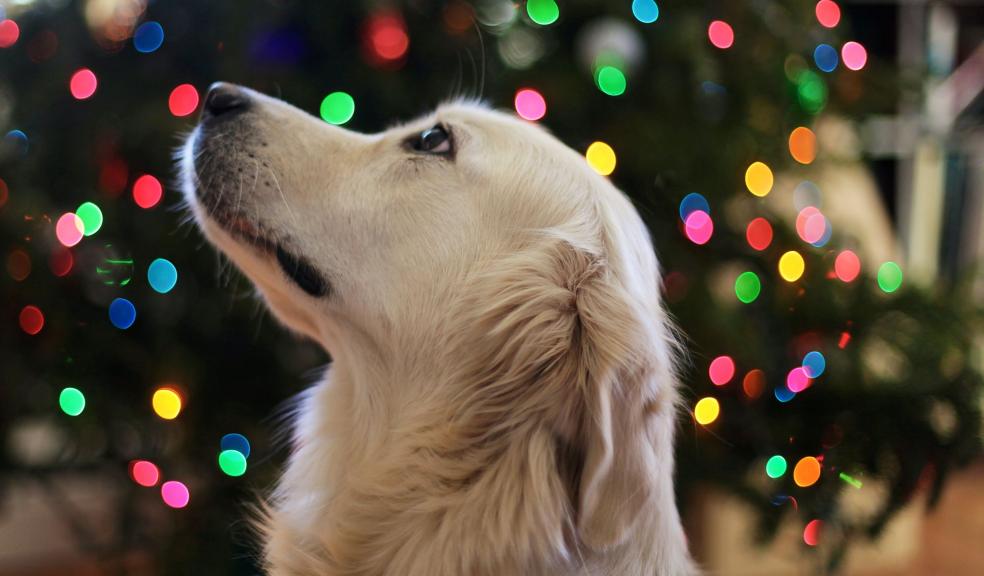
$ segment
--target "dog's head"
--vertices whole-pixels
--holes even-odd
[[[672,345],[659,299],[657,265],[645,227],[628,200],[575,153],[538,126],[509,115],[468,104],[449,104],[416,121],[373,135],[359,134],[328,124],[282,102],[241,87],[217,83],[208,93],[201,122],[184,145],[181,161],[187,196],[206,235],[254,281],[276,315],[288,326],[321,342],[340,363],[400,362],[405,370],[425,370],[469,381],[466,386],[446,393],[467,402],[454,408],[460,425],[478,443],[528,426],[558,440],[553,473],[570,493],[581,541],[600,547],[620,542],[672,464]],[[556,469],[567,456],[577,461],[565,472]]]

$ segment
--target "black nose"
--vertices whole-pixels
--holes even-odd
[[[215,117],[237,113],[244,111],[248,108],[249,102],[249,98],[245,91],[236,85],[220,82],[216,82],[210,86],[205,99],[203,112],[203,116],[210,116]]]

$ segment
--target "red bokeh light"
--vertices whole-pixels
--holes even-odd
[[[133,186],[133,197],[136,204],[142,208],[147,209],[151,208],[158,204],[162,198],[163,190],[162,186],[159,180],[153,176],[146,174],[138,177]]]
[[[817,546],[819,543],[821,529],[822,531],[823,523],[820,519],[814,519],[807,524],[803,533],[803,539],[806,544],[810,546]]]
[[[21,311],[19,317],[19,323],[22,330],[29,335],[36,335],[41,331],[44,325],[44,318],[43,314],[39,308],[33,305],[26,305]]]
[[[20,249],[14,249],[8,256],[6,264],[7,270],[9,274],[15,281],[20,282],[24,280],[29,276],[32,269],[32,263],[28,254],[24,251]]]
[[[130,474],[135,483],[144,487],[151,487],[156,486],[160,479],[160,475],[158,467],[149,461],[143,460],[139,460],[130,463]]]
[[[841,11],[839,5],[835,2],[831,0],[820,0],[816,5],[815,10],[816,18],[821,25],[827,28],[833,28],[837,26],[841,18]]]
[[[708,26],[708,36],[711,44],[720,49],[726,49],[731,47],[734,42],[734,32],[731,26],[726,22],[719,20],[715,20]]]
[[[10,19],[5,19],[0,24],[0,48],[7,48],[13,46],[18,40],[20,33],[19,27],[16,22]]]
[[[0,208],[2,208],[6,203],[8,201],[9,195],[8,187],[5,181],[0,177]]]
[[[859,257],[852,250],[844,250],[835,258],[834,270],[837,278],[844,282],[850,282],[856,279],[860,273],[861,265]]]
[[[195,87],[190,84],[182,84],[173,89],[170,94],[168,104],[170,112],[177,117],[182,117],[190,115],[198,108],[199,102],[199,95]]]
[[[710,379],[715,385],[720,386],[728,383],[733,377],[735,373],[735,364],[733,359],[728,356],[719,356],[710,363],[709,370],[709,375]]]
[[[404,20],[399,14],[392,12],[380,12],[369,17],[365,26],[363,42],[367,52],[368,61],[375,65],[390,65],[399,63],[405,55],[409,47],[409,38]]]
[[[70,91],[73,97],[79,100],[83,100],[89,98],[95,93],[98,83],[96,75],[90,69],[82,68],[75,72],[72,76],[69,83]]]
[[[771,224],[763,216],[752,220],[748,225],[746,231],[746,238],[749,246],[758,251],[763,251],[771,244],[773,237],[773,230]]]
[[[71,251],[67,248],[59,247],[50,255],[48,263],[51,271],[55,276],[62,277],[70,273],[74,264],[74,257]]]

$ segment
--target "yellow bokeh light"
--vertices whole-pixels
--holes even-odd
[[[607,144],[600,141],[595,141],[589,146],[586,152],[585,156],[591,168],[601,175],[606,176],[610,175],[614,171],[616,164],[616,156],[614,150]]]
[[[821,466],[818,460],[811,456],[800,459],[794,469],[793,476],[795,484],[800,487],[807,487],[811,486],[817,482],[821,474]]]
[[[765,164],[757,161],[751,164],[746,171],[745,176],[745,181],[747,189],[754,195],[759,197],[763,197],[769,194],[773,187],[774,179],[771,169]]]
[[[795,282],[801,278],[805,270],[805,262],[801,254],[795,251],[788,251],[782,255],[779,261],[778,267],[780,275],[786,282]]]
[[[712,397],[706,397],[697,402],[694,408],[694,415],[697,422],[702,425],[707,425],[715,421],[718,417],[720,413],[720,406],[718,401]]]
[[[164,420],[172,420],[178,416],[182,408],[182,400],[179,394],[174,390],[166,387],[157,389],[154,393],[152,399],[152,406],[155,413]]]

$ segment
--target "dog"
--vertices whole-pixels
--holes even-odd
[[[678,341],[661,301],[658,264],[646,227],[629,200],[579,156],[536,124],[469,102],[447,103],[428,116],[374,135],[359,134],[326,123],[279,100],[230,84],[216,83],[206,95],[200,122],[180,149],[179,161],[186,198],[204,234],[251,279],[275,316],[290,329],[321,344],[334,359],[326,376],[298,402],[290,461],[260,520],[266,570],[273,576],[314,576],[687,575],[695,573],[673,495],[673,443],[678,397],[675,369]]]

